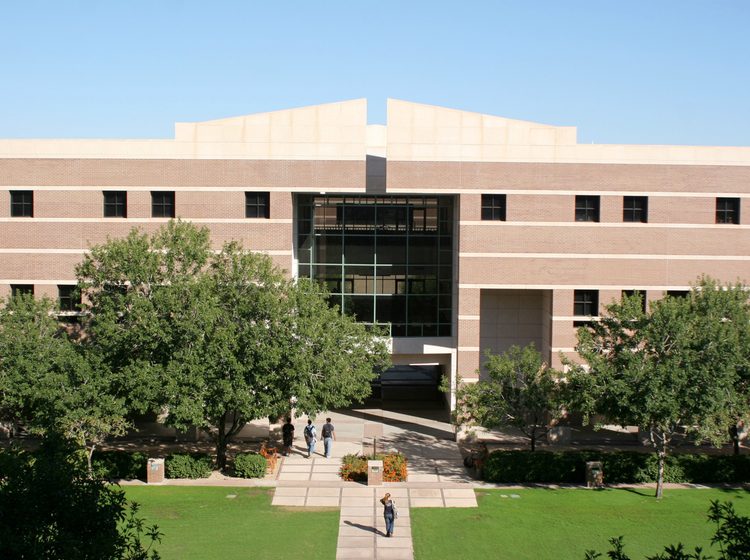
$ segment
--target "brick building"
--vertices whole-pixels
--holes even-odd
[[[392,336],[393,380],[435,383],[435,372],[475,379],[483,351],[533,341],[553,365],[559,365],[559,353],[573,353],[575,326],[596,316],[603,305],[630,291],[640,291],[647,301],[687,289],[704,272],[724,282],[750,279],[750,232],[741,210],[750,200],[750,147],[715,147],[577,144],[575,127],[559,127],[389,99],[387,125],[368,125],[366,100],[352,101],[196,123],[177,123],[174,140],[0,140],[0,297],[19,290],[57,298],[69,308],[75,267],[88,247],[137,227],[151,232],[173,216],[210,227],[214,244],[237,238],[249,249],[265,252],[292,275],[314,277],[327,284],[335,302],[363,322],[386,324]]]

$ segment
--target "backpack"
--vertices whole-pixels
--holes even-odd
[[[331,437],[332,433],[331,425],[329,424],[325,424],[322,429],[322,436],[323,438],[327,438]]]
[[[314,426],[310,425],[309,425],[304,428],[304,434],[305,438],[309,440],[314,438]]]

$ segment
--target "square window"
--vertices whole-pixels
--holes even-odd
[[[575,200],[575,221],[590,222],[599,222],[600,197],[595,195],[576,195]]]
[[[33,191],[10,191],[11,203],[11,217],[33,217]]]
[[[646,295],[647,295],[645,291],[635,290],[622,290],[622,297],[629,297],[636,296],[640,297],[642,310],[645,314],[646,310],[646,299],[647,301]]]
[[[59,307],[61,312],[74,312],[79,310],[78,306],[81,302],[80,294],[77,291],[77,285],[58,285],[58,299]]]
[[[740,224],[740,198],[716,198],[716,224]]]
[[[625,196],[623,199],[623,222],[635,222],[648,223],[648,198],[644,196]]]
[[[16,297],[22,295],[32,295],[33,297],[34,291],[34,285],[18,284],[11,284],[11,296]]]
[[[114,217],[127,218],[127,193],[124,191],[103,191],[103,217]]]
[[[688,296],[690,291],[686,290],[669,290],[665,293],[668,297],[683,298]]]
[[[598,290],[574,290],[574,316],[578,317],[583,316],[598,316]]]
[[[159,218],[175,218],[175,195],[174,191],[151,191],[152,205],[152,217]]]
[[[506,221],[506,194],[483,194],[482,197],[481,220],[485,220]]]
[[[260,218],[269,219],[269,192],[245,192],[245,218]]]

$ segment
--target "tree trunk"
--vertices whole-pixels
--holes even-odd
[[[88,468],[88,473],[90,477],[93,477],[92,459],[95,448],[95,445],[92,444],[91,447],[86,449],[87,464]]]
[[[658,451],[658,472],[657,479],[656,498],[660,500],[663,496],[663,488],[664,474],[666,454],[666,450],[663,445]]]
[[[536,443],[536,431],[532,430],[530,437],[531,447],[531,451],[533,452],[535,451]]]
[[[737,424],[735,424],[729,428],[729,434],[730,434],[733,446],[733,451],[734,455],[740,455],[740,447],[739,430]]]
[[[226,452],[227,448],[226,427],[226,413],[219,418],[217,427],[216,444],[216,458],[217,468],[222,471],[226,468]]]

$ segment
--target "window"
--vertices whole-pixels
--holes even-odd
[[[269,192],[245,192],[245,218],[269,218]]]
[[[575,220],[585,222],[599,222],[600,196],[582,195],[577,195],[575,199]]]
[[[34,295],[34,286],[25,284],[12,284],[11,287],[11,293],[12,297],[16,297],[22,295]]]
[[[481,220],[487,220],[506,221],[506,194],[488,194],[482,196]]]
[[[77,291],[77,285],[58,285],[58,299],[59,307],[61,312],[73,312],[78,311],[78,306],[81,302],[80,294]]]
[[[598,290],[574,290],[574,316],[598,316]]]
[[[668,290],[665,294],[669,297],[683,297],[683,298],[688,296],[689,292],[688,290]]]
[[[152,217],[161,218],[175,218],[175,195],[174,191],[151,191],[152,203]]]
[[[740,224],[740,198],[716,198],[716,224]]]
[[[33,217],[33,191],[10,191],[11,203],[11,217]]]
[[[648,223],[648,198],[644,196],[625,196],[623,199],[623,222],[635,222]]]
[[[127,218],[127,193],[124,191],[104,191],[103,195],[104,197],[103,213],[104,217],[114,217]]]
[[[645,291],[635,290],[622,290],[622,297],[629,297],[636,296],[640,297],[642,310],[645,314],[646,310],[646,300],[647,300]]]

